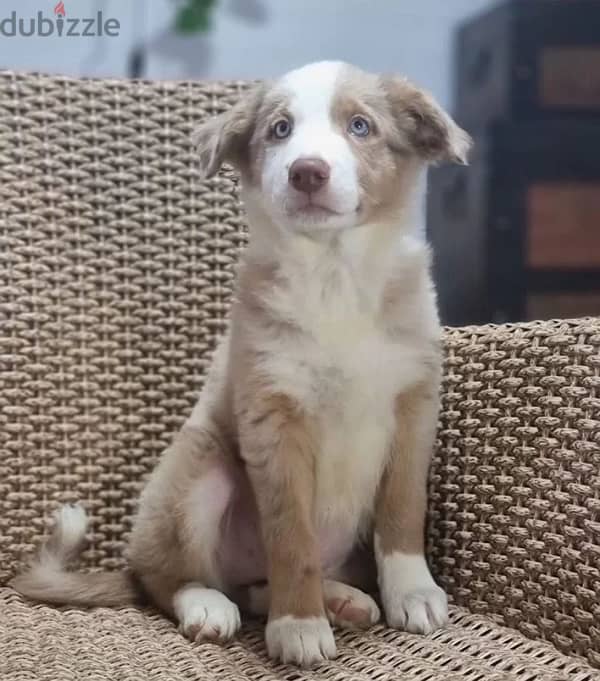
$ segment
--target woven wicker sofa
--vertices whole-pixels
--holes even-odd
[[[224,328],[236,258],[246,239],[235,179],[228,171],[203,185],[198,179],[189,135],[199,120],[232,104],[244,84],[155,83],[95,81],[2,73],[0,104],[0,585],[5,585],[47,531],[50,514],[59,502],[81,500],[94,520],[84,564],[89,568],[116,569],[123,565],[122,552],[142,481],[194,402],[216,341]],[[453,601],[450,626],[427,638],[378,627],[365,633],[338,632],[340,658],[308,674],[270,663],[264,654],[261,623],[249,623],[235,642],[226,647],[189,644],[169,621],[153,611],[95,609],[91,611],[31,605],[7,587],[0,588],[0,680],[176,680],[210,679],[453,680],[600,680],[600,319],[447,330],[445,380],[437,450],[432,470],[428,550],[434,571]]]

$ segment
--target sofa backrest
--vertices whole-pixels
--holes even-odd
[[[200,183],[191,135],[199,121],[230,106],[245,84],[158,83],[85,80],[5,73],[0,77],[0,578],[5,579],[44,531],[51,511],[59,502],[81,500],[92,514],[93,530],[86,563],[108,569],[122,564],[123,541],[142,481],[197,397],[216,339],[225,327],[234,263],[247,238],[233,174],[226,171],[207,183]]]

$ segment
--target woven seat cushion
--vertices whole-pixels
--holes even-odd
[[[1,589],[0,594],[0,677],[3,681],[81,681],[86,680],[137,681],[252,680],[261,681],[319,679],[334,681],[390,680],[445,681],[587,681],[600,680],[600,673],[581,660],[565,656],[548,644],[532,641],[483,617],[453,607],[450,626],[429,637],[415,636],[378,627],[368,632],[338,632],[338,658],[311,672],[302,672],[294,668],[273,664],[266,657],[261,623],[248,625],[234,642],[225,648],[212,644],[190,644],[170,621],[155,613],[127,608],[118,611],[101,608],[90,611],[53,608],[41,605],[31,606],[9,589]]]

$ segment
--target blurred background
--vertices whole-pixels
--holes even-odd
[[[221,78],[259,78],[272,77],[310,61],[321,59],[343,59],[373,70],[402,71],[432,90],[446,105],[450,105],[452,69],[452,36],[460,21],[493,3],[488,0],[251,0],[62,0],[67,16],[94,17],[100,9],[106,17],[117,18],[120,24],[119,36],[66,41],[57,37],[0,37],[0,66],[4,68],[34,70],[78,76],[124,77],[139,76],[150,79]],[[58,0],[1,0],[0,17],[9,16],[11,10],[18,10],[18,17],[34,17],[40,10],[51,17]]]
[[[438,286],[443,321],[450,324],[514,321],[522,319],[600,315],[600,0],[61,0],[4,0],[0,6],[0,68],[93,77],[168,79],[254,79],[274,76],[309,61],[330,58],[347,60],[370,70],[403,73],[431,91],[477,141],[469,168],[440,167],[430,173],[427,197],[427,234],[435,253],[434,273]],[[22,35],[39,13],[54,20],[87,17],[118,21],[118,35],[79,37]]]

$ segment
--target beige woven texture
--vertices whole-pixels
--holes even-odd
[[[235,261],[245,241],[244,222],[233,176],[227,172],[203,185],[198,179],[189,135],[198,121],[231,105],[245,85],[93,81],[4,73],[0,78],[0,583],[4,583],[33,550],[47,529],[52,510],[61,502],[81,500],[94,520],[85,562],[89,568],[118,569],[139,490],[145,477],[194,402],[217,338],[225,326]],[[259,625],[250,625],[228,648],[188,643],[169,621],[152,612],[58,609],[28,604],[8,588],[0,589],[0,680],[141,679],[290,679],[534,680],[600,680],[600,586],[600,320],[450,330],[447,334],[444,389],[437,451],[432,470],[429,550],[434,571],[454,599],[451,626],[427,638],[378,628],[366,633],[339,632],[339,659],[307,674],[267,662]]]

